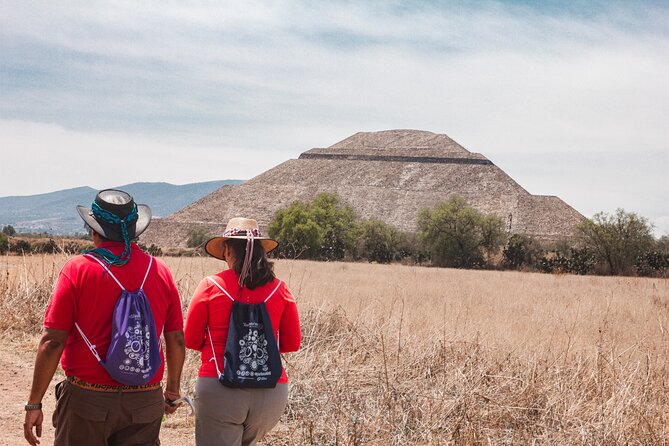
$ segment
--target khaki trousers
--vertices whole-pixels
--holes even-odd
[[[158,438],[164,411],[164,400],[160,389],[128,393],[91,391],[76,386],[65,380],[57,385],[57,402],[53,417],[55,432],[54,446],[156,446],[161,444]]]
[[[225,387],[216,378],[198,377],[196,385],[194,405],[196,413],[196,446],[253,446],[266,433],[277,424],[286,406],[288,398],[288,384],[279,384],[273,389],[238,389]]]

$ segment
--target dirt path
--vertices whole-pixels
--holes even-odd
[[[29,345],[33,343],[33,350],[37,344],[37,338],[32,342],[30,338],[17,341],[10,341],[5,338],[0,348],[0,394],[4,403],[0,416],[0,445],[6,446],[23,445],[28,445],[23,436],[23,425],[25,412],[23,407],[27,399],[30,389],[34,360],[34,352],[30,354]],[[52,381],[50,388],[43,401],[45,418],[43,426],[43,432],[41,440],[41,445],[48,445],[53,444],[53,428],[51,424],[51,418],[55,404],[53,389],[56,383],[63,378],[58,372]]]
[[[2,408],[0,412],[0,446],[23,446],[28,445],[23,436],[24,406],[30,390],[34,360],[35,351],[38,341],[38,337],[28,337],[18,340],[8,340],[8,336],[1,336],[0,355],[0,396],[2,400]],[[190,446],[194,444],[193,435],[193,417],[188,417],[185,409],[180,409],[178,415],[166,418],[161,431],[161,445],[166,446]],[[53,445],[54,429],[51,423],[51,418],[55,405],[54,388],[56,383],[65,378],[59,368],[53,379],[43,401],[44,420],[41,441],[41,446]]]

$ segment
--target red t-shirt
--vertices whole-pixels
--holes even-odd
[[[117,381],[113,380],[95,358],[74,325],[76,321],[104,361],[111,339],[112,317],[115,304],[121,293],[120,287],[96,260],[83,255],[79,255],[69,260],[62,268],[44,318],[44,328],[67,330],[69,334],[61,360],[61,365],[67,376],[74,376],[87,382],[108,385],[121,385]],[[183,329],[183,317],[179,295],[170,271],[161,260],[155,258],[143,288],[150,304],[158,335]],[[127,265],[109,267],[112,273],[127,290],[132,291],[139,289],[149,264],[149,256],[133,243],[131,247],[131,257]],[[123,242],[103,242],[98,247],[108,249],[118,256],[123,250]],[[164,358],[161,366],[150,383],[161,382],[164,370]],[[161,359],[163,354],[161,347]]]
[[[208,279],[204,278],[199,284],[189,305],[185,329],[185,339],[186,347],[201,352],[201,365],[197,375],[201,377],[218,377],[213,357],[207,327],[210,329],[217,360],[222,372],[224,354],[227,337],[232,300]],[[281,354],[296,351],[300,348],[301,334],[299,319],[295,299],[283,281],[279,288],[266,303],[267,308]],[[239,294],[238,277],[231,268],[212,277],[235,299],[245,303],[256,304],[264,301],[276,287],[278,279],[252,290],[243,288]],[[288,379],[284,369],[278,383],[287,383]]]

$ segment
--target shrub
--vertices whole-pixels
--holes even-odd
[[[309,203],[295,202],[288,207],[277,211],[274,216],[269,226],[269,236],[281,243],[275,254],[290,258],[305,258],[323,260],[341,260],[348,254],[353,253],[355,238],[354,229],[355,213],[350,205],[343,204],[336,194],[323,193],[318,195]]]
[[[553,251],[539,260],[538,267],[540,271],[547,273],[569,273],[581,275],[586,275],[592,271],[596,263],[595,256],[585,248],[569,248],[568,252],[557,250]]]
[[[9,241],[7,236],[4,232],[0,232],[0,254],[4,254],[8,251],[9,247]]]
[[[639,256],[634,264],[638,275],[645,276],[661,276],[666,275],[669,270],[669,253],[660,251],[650,251]]]
[[[65,243],[62,247],[63,253],[72,255],[75,254],[79,254],[86,249],[91,249],[95,247],[86,240],[70,240]]]
[[[204,228],[200,227],[191,227],[188,233],[188,237],[186,243],[187,247],[192,248],[202,248],[209,238],[208,232]]]
[[[509,238],[506,246],[503,250],[502,257],[502,264],[505,268],[520,269],[523,267],[536,267],[542,252],[541,248],[538,242],[530,236],[515,234]]]
[[[427,209],[421,210],[418,217],[418,229],[419,237],[429,254],[434,265],[461,268],[474,268],[484,266],[484,252],[489,262],[503,242],[503,221],[497,216],[487,216],[467,205],[464,199],[455,197],[445,203],[438,204],[433,210]]]
[[[41,241],[35,242],[32,246],[32,252],[37,253],[53,254],[60,251],[55,241],[51,238],[46,241]]]
[[[140,244],[139,245],[140,249],[141,249],[149,254],[149,255],[154,256],[162,256],[163,252],[161,248],[152,243],[151,245],[147,247],[147,246]]]
[[[669,235],[663,235],[657,240],[656,245],[656,250],[661,252],[668,253],[669,253]]]
[[[146,247],[146,252],[153,256],[162,256],[163,254],[162,249],[154,244],[152,243],[147,249]]]
[[[399,260],[401,255],[398,251],[399,238],[399,234],[397,230],[384,222],[379,220],[364,220],[357,225],[356,232],[356,257],[366,259],[371,262],[384,263],[389,263],[394,260]]]
[[[610,274],[622,274],[630,272],[633,268],[638,257],[651,249],[655,242],[652,233],[652,227],[648,220],[633,213],[619,209],[612,215],[602,212],[594,215],[592,219],[587,219],[577,226],[577,235],[583,245],[591,251],[597,260],[605,264]]]
[[[26,254],[32,252],[32,245],[27,241],[22,239],[13,240],[10,244],[9,249],[10,253],[11,252],[19,254]]]
[[[15,228],[11,225],[7,225],[2,228],[2,233],[7,236],[10,237],[14,236],[16,233],[16,232]]]

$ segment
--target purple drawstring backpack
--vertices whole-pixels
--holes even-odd
[[[153,257],[150,257],[149,265],[141,285],[136,291],[129,291],[123,286],[106,265],[95,256],[86,254],[86,256],[96,260],[116,282],[122,291],[115,305],[112,317],[112,330],[111,341],[104,362],[100,357],[95,347],[84,334],[79,325],[75,322],[76,327],[92,353],[101,365],[113,379],[125,385],[134,386],[144,385],[150,382],[157,372],[162,363],[159,347],[159,341],[150,304],[143,290],[144,284],[147,278],[153,262]]]

